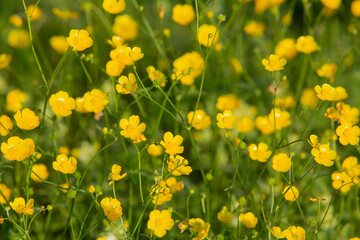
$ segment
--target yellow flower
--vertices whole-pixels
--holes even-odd
[[[249,35],[254,37],[258,37],[262,36],[265,30],[265,24],[262,22],[258,22],[254,20],[250,20],[252,21],[248,22],[244,28],[245,33]]]
[[[191,51],[193,52],[186,53],[173,61],[173,66],[175,69],[175,73],[172,77],[173,79],[180,80],[180,82],[184,85],[191,85],[194,83],[194,79],[199,76],[200,76],[203,70],[204,66],[204,62],[203,58],[201,54],[195,51]]]
[[[165,152],[172,155],[179,154],[183,153],[184,149],[184,147],[179,145],[182,145],[183,139],[180,135],[172,136],[174,135],[170,132],[166,132],[164,135],[164,140],[163,140],[159,143],[165,148]]]
[[[336,92],[336,89],[330,85],[325,83],[325,84],[321,85],[323,86],[321,87],[318,85],[316,85],[314,89],[317,94],[317,97],[322,100],[324,101],[326,100],[330,101],[334,101],[338,96],[339,94],[337,90]]]
[[[151,191],[150,195],[152,196],[152,203],[157,205],[161,205],[167,202],[171,201],[173,195],[171,189],[166,183],[164,180],[161,180],[151,187]]]
[[[352,0],[351,7],[351,13],[356,17],[360,17],[360,0],[354,0],[353,2]]]
[[[298,189],[294,186],[287,186],[283,189],[282,194],[283,196],[284,194],[284,198],[288,201],[294,201],[298,198],[299,194],[299,193]]]
[[[148,154],[152,156],[158,156],[162,155],[163,151],[163,147],[162,149],[161,145],[157,145],[152,143],[152,144],[149,145],[147,149]]]
[[[287,240],[305,240],[305,231],[302,227],[298,226],[297,227],[293,226],[291,226],[287,228],[289,229],[284,230],[283,233],[286,236]]]
[[[237,130],[240,132],[246,133],[250,132],[254,129],[255,125],[254,121],[249,117],[240,117],[237,123]]]
[[[268,59],[264,59],[263,58],[262,63],[265,67],[265,69],[271,72],[278,71],[283,69],[287,62],[286,59],[282,58],[281,59],[276,55],[270,55]]]
[[[327,63],[322,65],[321,68],[316,71],[318,75],[318,76],[323,77],[330,78],[330,80],[331,84],[334,80],[333,77],[337,70],[337,64],[335,63]]]
[[[229,211],[227,211],[227,207],[225,206],[223,206],[221,210],[217,215],[217,217],[221,222],[225,223],[229,223],[231,222],[233,218],[233,214]]]
[[[35,145],[32,139],[27,138],[25,139],[24,140],[16,136],[11,136],[13,137],[8,138],[7,142],[3,142],[1,145],[1,150],[4,155],[4,159],[5,158],[11,161],[15,160],[18,161],[22,161],[27,158],[31,156],[35,151]]]
[[[105,216],[110,220],[116,222],[118,222],[123,214],[121,204],[118,200],[114,198],[110,198],[106,197],[107,198],[102,199],[100,204],[103,209],[104,213]]]
[[[52,94],[49,100],[49,103],[52,108],[53,112],[58,116],[66,117],[72,114],[72,110],[76,109],[75,108],[75,100],[71,97],[69,97],[68,93],[63,91],[60,91],[55,94]]]
[[[332,184],[333,188],[337,190],[340,189],[340,191],[344,192],[348,192],[351,188],[352,184],[353,185],[351,177],[344,171],[340,172],[339,171],[335,171],[331,174]]]
[[[0,193],[1,191],[0,198],[0,203],[2,204],[6,204],[9,200],[11,196],[11,189],[9,189],[6,185],[1,183],[0,186]]]
[[[235,124],[237,120],[237,116],[232,114],[232,111],[228,110],[226,110],[222,113],[218,113],[216,117],[217,121],[218,121],[217,124],[219,128],[223,128],[230,129],[234,128],[234,124]]]
[[[329,118],[340,123],[345,122],[350,122],[354,124],[358,123],[359,119],[359,109],[355,107],[351,107],[351,106],[342,102],[340,102],[336,104],[336,109],[333,107],[328,108],[326,113],[324,115]]]
[[[120,75],[123,71],[125,67],[125,64],[124,64],[120,61],[112,59],[113,60],[109,60],[106,64],[106,72],[109,76],[116,77]]]
[[[88,190],[90,193],[94,193],[96,190],[94,186],[95,185],[90,185],[88,189]]]
[[[283,153],[279,153],[273,157],[273,162],[272,166],[275,171],[280,172],[286,172],[290,170],[292,164],[290,159],[287,154]]]
[[[70,19],[75,19],[79,17],[80,15],[80,13],[78,12],[72,12],[67,9],[63,10],[61,10],[58,8],[53,8],[52,10],[53,14],[60,18],[65,20]]]
[[[32,208],[34,204],[34,200],[32,199],[30,199],[25,205],[25,199],[21,197],[14,199],[14,202],[10,202],[10,205],[12,209],[18,213],[27,215],[29,214],[33,214],[34,210]]]
[[[258,14],[262,14],[266,9],[270,9],[278,5],[282,4],[285,0],[254,0],[255,4],[255,12]]]
[[[319,100],[318,96],[317,98],[317,93],[315,92],[313,88],[308,88],[304,89],[301,95],[300,99],[300,103],[305,105],[309,107],[309,108],[313,110],[317,107]]]
[[[285,111],[281,111],[279,108],[275,108],[275,115],[276,129],[279,130],[280,130],[290,125],[291,124],[290,113],[284,110]],[[274,126],[274,109],[272,109],[268,116],[269,121],[272,126]]]
[[[122,169],[121,166],[117,165],[118,164],[113,164],[111,169],[111,173],[108,176],[108,180],[111,180],[109,184],[111,184],[115,181],[121,180],[123,178],[127,176],[127,173],[121,174],[120,174]]]
[[[57,156],[56,161],[54,161],[52,165],[53,165],[54,170],[59,171],[65,174],[71,174],[75,172],[77,168],[77,159],[74,157],[72,157],[68,158],[65,154],[61,154]]]
[[[18,110],[14,116],[14,118],[16,121],[17,126],[21,129],[26,130],[30,130],[34,129],[39,126],[40,123],[39,118],[35,113],[35,112],[27,108],[24,108],[22,111]]]
[[[22,109],[22,105],[26,100],[26,94],[20,90],[18,89],[16,89],[9,92],[6,97],[6,109],[10,111],[15,112],[21,109]]]
[[[244,214],[240,214],[239,217],[239,221],[243,224],[248,228],[254,228],[256,225],[258,221],[258,217],[257,219],[254,214],[252,212],[248,212]]]
[[[154,210],[150,212],[149,219],[147,223],[147,228],[153,231],[156,236],[160,238],[166,235],[166,231],[170,231],[174,224],[174,221],[171,216],[171,212],[168,210],[164,210],[160,211],[158,210]]]
[[[171,33],[170,29],[166,28],[164,28],[163,33],[164,36],[169,39],[171,35]]]
[[[0,54],[0,70],[3,69],[7,68],[10,63],[11,63],[12,57],[10,54],[8,54],[2,53],[4,54]]]
[[[10,46],[21,50],[26,48],[30,46],[30,40],[28,32],[24,30],[18,29],[20,30],[11,30],[8,35],[7,41],[9,45]]]
[[[357,126],[352,126],[354,125],[350,122],[342,122],[340,126],[337,127],[336,132],[336,133],[339,137],[339,141],[342,145],[346,145],[350,144],[351,145],[355,145],[359,142],[360,128]]]
[[[205,222],[200,218],[192,218],[188,220],[189,229],[197,234],[196,235],[196,236],[191,239],[194,240],[201,240],[206,238],[208,234],[208,232],[210,228],[210,224]]]
[[[339,8],[341,4],[342,0],[321,0],[322,4],[326,7],[332,10],[335,10]]]
[[[191,122],[192,121],[192,127],[193,127],[197,130],[203,130],[209,127],[211,123],[211,120],[209,116],[202,110],[196,110],[195,115],[194,117],[194,111],[189,112],[187,115],[188,124],[190,124]],[[193,122],[192,120],[193,119]]]
[[[278,227],[274,226],[270,231],[274,237],[279,238],[286,238],[285,231],[281,231],[280,227]]]
[[[206,47],[209,47],[218,42],[219,37],[219,33],[216,26],[204,24],[200,26],[198,30],[198,39],[200,44]]]
[[[286,13],[282,16],[281,21],[285,26],[289,26],[293,23],[293,19],[292,14],[288,13]]]
[[[175,176],[188,175],[192,172],[192,168],[189,166],[188,165],[188,160],[183,157],[179,155],[173,156],[175,155],[170,155],[168,162],[167,160],[169,174],[170,173]]]
[[[67,43],[77,51],[82,51],[92,46],[93,45],[93,41],[91,37],[89,36],[89,32],[86,30],[82,29],[80,30],[72,29],[69,34],[69,37],[67,37]]]
[[[8,20],[9,22],[10,23],[15,26],[17,27],[21,27],[23,25],[23,21],[21,17],[18,15],[14,14],[10,16]]]
[[[165,86],[167,81],[166,78],[166,77],[161,71],[157,70],[152,66],[148,66],[146,69],[147,75],[148,73],[149,78],[152,82],[157,81],[158,81],[161,87],[163,87]]]
[[[121,37],[116,35],[114,35],[111,37],[111,41],[110,39],[107,40],[107,44],[108,43],[114,48],[118,47],[123,45],[125,40],[123,40],[125,39]]]
[[[138,34],[138,25],[133,18],[132,18],[128,15],[117,15],[115,19],[112,28],[112,32],[113,30],[114,34],[124,38],[125,41],[129,41],[134,40],[137,38]]]
[[[264,135],[270,134],[274,132],[274,126],[273,121],[271,122],[270,123],[269,116],[257,116],[255,119],[255,124],[258,129],[263,133],[261,134],[266,134]],[[274,116],[271,117],[274,118]]]
[[[281,98],[282,97],[276,98],[275,103],[275,105],[281,108],[286,108],[286,109],[294,107],[296,104],[294,97],[291,95],[288,96]]]
[[[301,36],[297,39],[295,47],[297,51],[307,54],[307,53],[311,53],[317,50],[318,48],[318,46],[313,37],[314,36],[309,35],[307,36]]]
[[[122,72],[121,65],[133,65],[137,60],[142,59],[144,55],[141,51],[141,48],[137,47],[132,48],[125,46],[119,46],[111,51],[110,54],[111,59],[118,61],[118,64],[120,64],[120,68]]]
[[[36,182],[42,182],[42,180],[47,180],[49,176],[49,173],[45,164],[34,164],[32,168],[31,179],[35,181]]]
[[[65,54],[67,52],[69,45],[66,40],[66,37],[62,36],[52,36],[49,41],[50,45],[57,53],[61,54]]]
[[[9,134],[9,131],[13,128],[13,124],[10,118],[6,115],[2,115],[0,118],[0,134],[1,136],[5,136]]]
[[[192,6],[187,4],[182,4],[184,5],[178,4],[174,6],[172,10],[172,20],[180,25],[185,26],[191,23],[195,18],[195,12]]]
[[[140,123],[140,119],[138,115],[131,115],[128,120],[124,118],[120,120],[119,124],[122,129],[120,132],[121,135],[127,138],[130,138],[133,142],[134,143],[138,143],[146,140],[145,136],[143,134],[144,130],[145,132],[146,127],[145,123]]]
[[[267,162],[268,159],[272,153],[269,149],[268,151],[268,145],[265,143],[261,142],[257,147],[255,144],[250,144],[248,148],[250,158],[253,160],[256,160],[260,162]]]
[[[74,109],[78,112],[83,113],[87,113],[90,111],[87,111],[85,107],[85,103],[82,97],[79,97],[75,99],[75,102],[76,108]]]
[[[336,101],[342,101],[346,99],[347,97],[348,99],[348,94],[345,88],[344,88],[340,86],[338,87],[336,87],[335,90],[338,94],[337,97],[333,100]]]
[[[102,4],[104,10],[111,14],[116,14],[121,12],[124,11],[126,5],[125,0],[104,0]]]
[[[105,105],[107,105],[109,101],[107,95],[104,93],[99,89],[93,89],[93,90],[86,92],[83,97],[84,105],[85,109],[89,112],[99,113],[102,112],[105,107]]]
[[[351,178],[360,176],[360,164],[358,164],[358,160],[356,157],[352,156],[345,158],[342,164],[342,170],[346,172]]]
[[[311,154],[314,156],[314,160],[318,163],[320,164],[328,167],[333,165],[334,163],[333,161],[336,159],[337,155],[335,150],[331,149],[330,148],[330,143],[326,143],[328,144],[321,144],[311,150]]]
[[[243,68],[241,64],[237,58],[236,58],[233,57],[229,59],[228,62],[230,66],[230,68],[233,72],[237,74],[241,74],[243,72]]]
[[[29,4],[27,8],[28,16],[31,17],[31,20],[34,21],[40,18],[42,14],[42,11],[37,5],[36,8],[34,4]]]
[[[118,93],[123,94],[129,94],[136,91],[137,87],[135,75],[133,73],[129,73],[128,76],[121,76],[118,81],[119,84],[116,84],[116,89]]]
[[[219,111],[223,111],[228,110],[232,111],[238,108],[240,104],[240,100],[233,94],[224,94],[226,95],[222,95],[217,98],[216,107]]]
[[[280,58],[284,58],[287,60],[289,60],[293,58],[297,55],[298,52],[295,47],[295,39],[291,38],[284,38],[279,42],[275,48],[275,54]]]

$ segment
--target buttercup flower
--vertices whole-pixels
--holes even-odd
[[[22,111],[18,110],[14,116],[14,118],[16,121],[17,126],[21,129],[26,130],[30,130],[34,129],[39,126],[40,123],[39,118],[35,113],[35,112],[27,108],[24,108]]]
[[[34,200],[32,199],[30,199],[25,205],[25,199],[21,197],[17,198],[15,198],[13,202],[10,202],[10,205],[13,210],[20,214],[30,215],[33,214],[34,210],[32,208],[34,204]]]
[[[180,25],[185,26],[191,23],[195,18],[195,12],[192,6],[187,4],[182,4],[184,5],[178,4],[174,6],[172,10],[172,20]]]
[[[291,95],[288,96],[276,98],[275,103],[275,105],[281,108],[284,108],[288,109],[294,107],[296,104],[296,102],[293,96]]]
[[[300,103],[308,106],[309,108],[309,109],[313,110],[317,107],[319,100],[318,96],[317,98],[317,93],[315,92],[313,88],[308,88],[304,89],[301,95],[300,99]]]
[[[18,29],[20,30],[11,30],[8,35],[7,41],[9,45],[10,46],[21,50],[26,48],[30,46],[30,40],[28,32],[24,30]]]
[[[61,154],[57,156],[56,161],[54,161],[52,165],[53,165],[54,170],[59,171],[65,174],[71,174],[75,172],[77,168],[77,159],[74,157],[72,157],[68,158],[65,154]]]
[[[280,60],[279,56],[275,55],[270,55],[268,59],[264,59],[263,58],[262,63],[265,67],[265,69],[271,72],[278,71],[283,69],[287,62],[286,59],[282,58]]]
[[[330,143],[326,143],[328,144],[321,144],[317,146],[319,147],[315,147],[311,150],[311,154],[314,156],[314,160],[318,163],[320,164],[328,167],[333,165],[337,155],[335,151],[336,150],[330,149]]]
[[[339,141],[342,145],[346,145],[350,144],[351,145],[355,145],[359,142],[360,128],[357,126],[352,126],[354,125],[350,122],[344,122],[339,126],[337,127],[336,132],[336,133],[339,137]]]
[[[241,64],[237,58],[236,58],[233,57],[229,59],[228,62],[230,66],[230,68],[233,72],[237,74],[241,74],[243,72],[243,68]]]
[[[344,171],[338,172],[340,171],[335,171],[331,174],[332,184],[333,188],[337,190],[340,189],[341,192],[348,192],[351,188],[353,184],[352,181],[351,177]]]
[[[10,16],[8,20],[9,22],[10,23],[15,26],[17,27],[21,27],[23,25],[23,21],[21,17],[18,15],[16,14],[14,14]]]
[[[335,10],[339,8],[341,4],[342,0],[321,0],[322,4],[326,7],[332,10]]]
[[[15,160],[18,161],[22,161],[27,158],[31,156],[35,151],[35,145],[32,139],[27,138],[25,139],[24,140],[16,136],[11,136],[13,137],[8,138],[7,142],[3,142],[1,145],[1,151],[4,155],[4,159],[5,158],[11,161]]]
[[[82,51],[92,46],[93,45],[93,41],[91,37],[89,36],[89,32],[86,30],[82,29],[80,30],[72,29],[69,34],[69,37],[67,37],[67,43],[77,51]]]
[[[1,55],[0,53],[0,70],[3,69],[5,69],[10,63],[12,59],[12,56],[9,54],[2,53]]]
[[[204,24],[200,26],[198,30],[198,39],[200,44],[206,47],[209,47],[218,42],[219,37],[219,33],[216,26]]]
[[[256,160],[260,162],[267,162],[267,161],[270,156],[272,152],[269,150],[268,149],[268,145],[265,143],[261,142],[257,147],[255,144],[250,144],[248,148],[250,158],[253,160]]]
[[[325,83],[325,84],[321,85],[323,86],[321,87],[318,85],[314,86],[316,87],[314,88],[318,98],[324,101],[326,100],[330,101],[334,101],[338,96],[339,94],[337,90],[336,92],[336,89],[330,85]]]
[[[354,124],[358,123],[359,119],[359,113],[360,115],[359,109],[355,107],[351,107],[351,106],[342,102],[340,102],[336,104],[336,108],[332,107],[328,108],[325,114],[324,114],[326,117],[331,119],[340,123],[345,122],[350,122]]]
[[[325,63],[327,64],[323,64],[320,69],[317,69],[316,73],[317,71],[318,76],[323,77],[325,77],[330,78],[330,82],[332,82],[334,81],[333,77],[337,70],[337,64],[335,63]]]
[[[233,214],[229,211],[228,211],[226,206],[223,206],[221,210],[217,215],[217,217],[221,222],[225,223],[229,223],[231,222],[233,218]]]
[[[192,121],[192,127],[193,127],[197,130],[201,130],[205,129],[209,127],[211,123],[211,120],[209,116],[202,110],[196,110],[195,115],[194,117],[194,111],[189,112],[187,116],[188,124],[190,124],[191,122]],[[193,122],[192,120],[193,119]]]
[[[34,180],[36,182],[42,182],[42,180],[47,180],[49,176],[49,173],[47,169],[46,165],[41,163],[42,164],[34,164],[32,168],[31,176],[30,176],[32,180]]]
[[[111,198],[105,197],[107,198],[102,199],[100,203],[101,207],[103,208],[104,214],[109,220],[116,222],[118,222],[123,214],[121,204],[117,199]]]
[[[28,16],[31,17],[31,21],[34,21],[40,18],[42,14],[42,11],[37,5],[36,8],[34,4],[31,4],[27,6],[27,8]]]
[[[289,201],[294,201],[298,198],[299,194],[299,193],[298,189],[294,186],[287,186],[283,189],[282,194],[283,196],[284,194],[284,198]]]
[[[256,225],[258,221],[258,217],[257,219],[254,214],[252,212],[248,212],[244,214],[240,214],[239,217],[239,221],[243,224],[248,228],[254,228]]]
[[[174,79],[180,80],[180,82],[184,85],[191,85],[194,83],[194,79],[199,76],[200,76],[203,70],[204,66],[204,62],[203,58],[201,54],[195,51],[191,51],[193,52],[186,53],[180,57],[174,60],[173,65],[175,69],[175,74],[171,77]]]
[[[128,118],[130,119],[121,119],[119,123],[120,127],[124,130],[120,131],[120,133],[123,137],[130,138],[135,143],[136,143],[147,140],[143,134],[144,130],[145,132],[146,127],[145,123],[140,123],[140,119],[138,115],[133,115]]]
[[[342,101],[348,98],[348,92],[347,94],[346,89],[340,86],[339,86],[335,88],[335,90],[338,94],[336,98],[335,97],[334,101]]]
[[[298,52],[295,47],[295,39],[291,38],[284,38],[279,42],[275,48],[275,53],[280,59],[282,58],[286,58],[284,59],[289,60],[293,58],[297,55]]]
[[[255,125],[254,121],[249,117],[240,117],[237,123],[237,130],[240,132],[246,133],[250,132],[254,129]]]
[[[166,231],[170,231],[174,224],[174,221],[171,216],[171,212],[168,210],[164,210],[160,211],[158,210],[154,210],[150,212],[149,218],[150,218],[147,223],[147,228],[153,231],[156,236],[161,238],[162,237],[166,234]]]
[[[5,136],[9,134],[9,131],[13,128],[13,124],[10,118],[6,115],[2,115],[0,118],[0,134],[1,136]]]
[[[191,218],[190,220],[189,218],[188,225],[190,230],[196,233],[196,236],[191,240],[201,240],[206,238],[204,237],[207,237],[209,229],[210,229],[210,224],[205,222],[200,218]]]
[[[148,74],[149,78],[152,82],[157,81],[158,81],[161,87],[164,87],[166,85],[167,79],[166,81],[166,76],[161,72],[158,70],[157,70],[152,66],[148,66],[146,69],[146,70]]]
[[[289,229],[284,230],[283,233],[286,236],[287,240],[305,240],[305,231],[302,227],[298,226],[291,226],[287,228]]]
[[[118,93],[123,94],[129,94],[136,91],[137,87],[135,75],[133,73],[129,73],[128,76],[121,76],[118,81],[118,84],[116,84],[116,89]]]
[[[105,105],[107,105],[109,101],[107,95],[104,93],[99,89],[93,89],[93,90],[86,92],[83,97],[84,102],[84,106],[87,111],[90,112],[98,113],[102,112],[105,107]]]
[[[352,156],[345,158],[342,164],[342,170],[346,172],[351,178],[360,176],[360,164],[358,164],[358,160],[356,157]]]
[[[58,17],[65,20],[70,19],[74,19],[79,18],[80,14],[79,12],[72,12],[67,9],[61,10],[58,8],[53,8],[52,11],[53,14]]]
[[[216,107],[218,110],[224,112],[222,111],[228,110],[232,111],[238,108],[240,104],[240,100],[233,94],[224,94],[226,95],[222,95],[217,98]]]
[[[356,17],[360,17],[360,0],[354,0],[353,2],[352,0],[351,7],[351,13]]]
[[[268,116],[269,121],[274,127],[274,117],[275,117],[276,125],[276,129],[279,130],[283,129],[283,128],[287,127],[291,124],[290,113],[284,110],[285,111],[281,111],[279,108],[275,108],[275,116],[274,115],[274,109],[272,109]]]
[[[151,187],[152,204],[161,205],[167,202],[171,201],[173,195],[171,189],[166,183],[164,180],[161,180]]]
[[[125,0],[104,0],[102,4],[104,10],[111,14],[116,14],[121,12],[124,11],[126,5]]]
[[[109,60],[106,64],[106,72],[109,76],[116,77],[120,75],[123,71],[125,67],[125,64],[117,60],[111,59],[113,60]]]
[[[1,183],[0,186],[0,190],[2,194],[0,194],[0,203],[5,204],[8,202],[11,196],[11,189],[9,189],[6,185]]]
[[[269,116],[257,116],[255,119],[255,125],[262,133],[263,134],[268,135],[266,134],[270,134],[274,132],[274,126],[273,121],[271,122],[270,123]],[[273,114],[272,117],[273,118],[274,118]]]
[[[112,28],[112,32],[113,30],[114,34],[124,38],[125,41],[129,41],[134,40],[137,38],[138,34],[138,25],[133,18],[128,15],[118,15],[115,19]]]
[[[279,153],[273,157],[273,162],[272,166],[275,171],[280,172],[286,172],[290,170],[292,164],[290,159],[287,154],[283,153]]]
[[[184,147],[179,145],[182,145],[183,139],[180,135],[172,136],[174,135],[170,132],[166,132],[164,135],[164,140],[163,140],[159,143],[165,148],[165,152],[172,155],[179,154],[183,153],[184,149]]]
[[[115,181],[121,180],[123,178],[127,176],[127,173],[121,174],[120,174],[122,169],[121,166],[117,165],[118,164],[113,164],[111,169],[111,173],[108,176],[108,180],[110,180],[110,181],[109,185],[113,183]]]
[[[125,40],[123,40],[125,39],[121,37],[116,35],[114,35],[110,38],[112,39],[108,39],[107,42],[108,43],[114,48],[118,47],[123,45]]]
[[[265,30],[265,24],[262,22],[258,22],[254,20],[250,20],[252,21],[248,22],[244,28],[245,33],[249,35],[254,37],[258,37],[262,36]]]
[[[162,149],[161,145],[157,145],[152,143],[152,144],[149,145],[147,149],[148,154],[152,156],[160,156],[163,152],[163,147]]]
[[[309,35],[307,36],[301,36],[297,39],[295,47],[297,51],[307,54],[307,53],[311,53],[317,50],[318,48],[318,46],[313,37],[314,36]]]
[[[76,109],[75,108],[75,100],[71,97],[69,97],[68,93],[63,91],[60,91],[55,94],[52,94],[49,100],[49,103],[54,113],[59,116],[66,117],[72,114],[72,110]]]
[[[26,100],[26,94],[20,90],[18,89],[16,89],[9,92],[6,97],[6,109],[10,111],[15,112],[21,109],[22,109],[22,105]]]
[[[217,124],[219,128],[223,128],[230,129],[234,128],[234,125],[237,120],[237,116],[232,114],[232,111],[228,110],[226,110],[222,113],[218,113],[216,117],[217,121],[218,121]]]
[[[183,157],[179,155],[173,156],[175,155],[170,155],[168,162],[167,160],[169,174],[170,173],[175,176],[188,175],[192,172],[192,168],[189,166],[188,165],[188,160]]]
[[[67,52],[69,45],[66,40],[66,37],[62,36],[52,36],[49,41],[50,45],[57,53],[61,54],[65,54]]]

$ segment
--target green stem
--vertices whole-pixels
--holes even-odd
[[[142,189],[141,174],[141,154],[138,148],[137,147],[136,143],[135,145],[138,157],[138,170],[139,186],[140,195],[142,204],[144,204],[143,192]]]
[[[80,230],[78,236],[78,240],[81,240],[82,239],[81,234],[82,236],[82,233],[85,223],[86,220],[89,215],[92,208],[96,200],[97,199],[93,200],[87,212],[86,213],[86,214],[81,225]]]

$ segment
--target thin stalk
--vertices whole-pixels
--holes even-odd
[[[141,155],[139,149],[138,150],[136,143],[135,145],[138,157],[138,168],[139,172],[138,170],[139,187],[140,195],[142,204],[144,204],[144,201],[142,188],[141,173]]]

